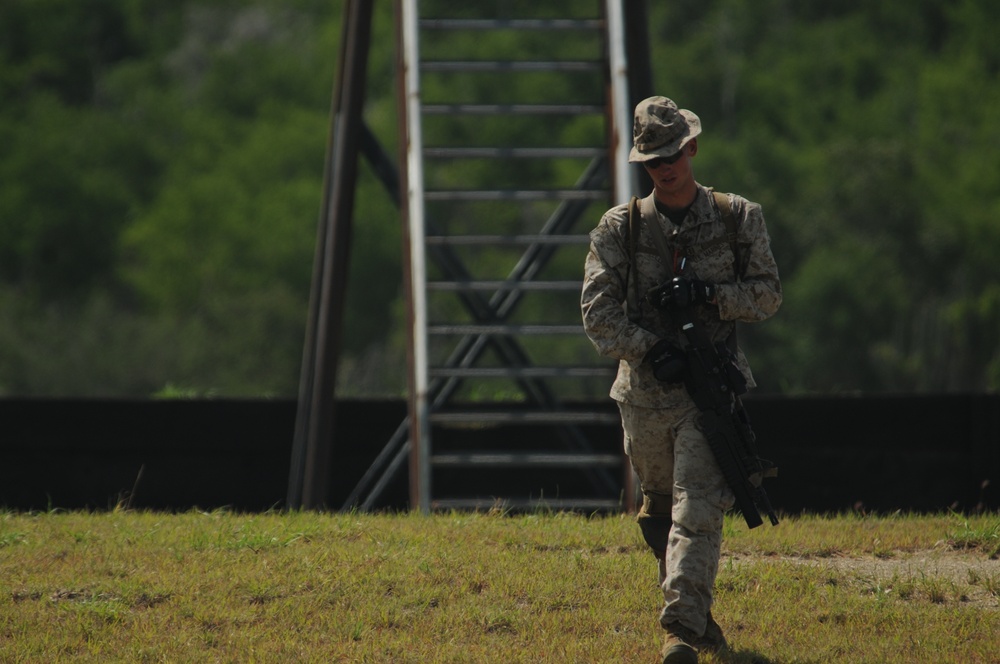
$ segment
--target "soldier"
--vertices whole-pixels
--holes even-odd
[[[697,115],[658,95],[636,105],[630,161],[642,163],[653,182],[653,192],[639,203],[637,231],[630,233],[628,205],[619,205],[606,212],[592,233],[581,300],[584,329],[599,353],[619,359],[619,369],[609,395],[618,402],[624,433],[624,447],[641,485],[642,503],[637,520],[643,537],[656,556],[665,603],[659,618],[666,633],[662,654],[663,664],[696,663],[698,651],[717,651],[727,647],[722,631],[712,617],[713,589],[719,563],[724,512],[733,506],[734,499],[699,425],[699,413],[679,377],[683,364],[683,337],[667,315],[644,296],[674,278],[673,293],[691,303],[689,310],[716,342],[726,342],[735,350],[737,365],[751,388],[755,385],[746,359],[735,343],[735,321],[754,322],[768,318],[778,310],[783,295],[760,205],[733,194],[719,195],[695,181],[692,167],[702,126]]]

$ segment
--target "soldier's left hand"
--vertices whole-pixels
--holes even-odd
[[[671,281],[673,300],[677,306],[684,307],[694,304],[713,304],[716,296],[715,285],[701,280],[680,277],[676,277]]]

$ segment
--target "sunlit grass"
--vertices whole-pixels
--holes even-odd
[[[655,580],[655,564],[630,516],[439,514],[236,514],[225,512],[171,514],[117,511],[105,513],[0,513],[0,661],[257,662],[655,662],[661,635],[656,619],[661,599]],[[704,661],[765,662],[990,662],[1000,650],[1000,563],[995,546],[1000,515],[897,515],[786,516],[779,526],[747,530],[740,517],[728,518],[715,613],[734,649],[733,657]]]

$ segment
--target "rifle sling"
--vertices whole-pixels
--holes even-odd
[[[673,259],[670,254],[664,233],[659,223],[658,215],[656,214],[652,195],[642,200],[641,207],[642,217],[646,224],[651,229],[650,234],[668,272],[667,279],[673,278]]]
[[[626,278],[626,308],[628,317],[635,323],[640,319],[640,299],[638,290],[639,284],[639,278],[635,261],[639,232],[639,224],[641,217],[639,210],[639,199],[633,195],[628,206],[628,229],[629,257]],[[630,282],[632,286],[631,290],[627,289]]]
[[[634,196],[629,202],[629,235],[630,265],[634,265],[640,225],[636,220],[635,209],[639,208],[640,212],[639,217],[650,230],[650,234],[668,273],[668,279],[673,277],[673,258],[670,254],[665,235],[659,223],[653,196],[650,195],[640,201]],[[727,237],[734,257],[733,270],[736,282],[740,282],[742,273],[738,240],[738,224],[730,204],[728,194],[713,191],[713,197],[726,228]],[[733,353],[737,351],[738,344],[736,324],[726,339],[726,345]],[[640,302],[638,290],[638,275],[633,281],[633,298],[636,303]],[[638,308],[629,307],[629,312],[634,311],[638,317]]]

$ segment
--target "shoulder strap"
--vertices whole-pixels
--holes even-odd
[[[672,262],[663,231],[658,222],[653,206],[652,196],[642,199],[632,196],[628,208],[628,230],[629,272],[627,276],[626,295],[628,316],[634,320],[638,320],[641,300],[639,292],[639,280],[636,265],[636,258],[637,246],[643,222],[649,230],[649,234],[657,248],[667,272],[666,279],[673,275]]]
[[[713,191],[714,199],[723,219],[734,258],[733,271],[737,282],[741,281],[742,271],[742,263],[739,250],[738,237],[738,223],[731,207],[728,194]],[[732,331],[725,341],[731,352],[736,353],[738,348],[737,331],[735,323]]]
[[[655,213],[642,209],[651,206],[633,195],[628,206],[628,234],[629,272],[626,280],[632,284],[626,284],[627,292],[628,313],[629,317],[638,317],[638,304],[640,300],[638,292],[638,277],[634,275],[635,269],[636,250],[639,236],[641,219],[645,216],[656,219]],[[741,279],[742,265],[738,241],[738,223],[731,207],[728,194],[713,191],[714,200],[720,212],[726,228],[727,237],[734,257],[733,271],[737,281]],[[650,234],[668,270],[673,267],[662,230],[657,223],[647,224],[650,228]]]
[[[628,317],[633,320],[639,320],[639,306],[640,300],[638,290],[638,277],[635,264],[637,246],[640,229],[641,213],[639,209],[640,202],[634,195],[630,200],[628,207],[628,264],[626,276],[626,305]]]
[[[733,270],[737,281],[741,281],[742,263],[739,250],[738,237],[738,223],[732,210],[730,203],[728,194],[713,191],[713,195],[717,206],[720,212],[726,228],[727,235],[734,258],[734,263]]]
[[[658,221],[658,216],[655,211],[655,204],[651,197],[642,200],[642,215],[650,231],[649,233],[655,244],[662,260],[664,266],[668,273],[666,276],[669,278],[673,276],[675,267],[673,258],[668,247],[665,235]]]

